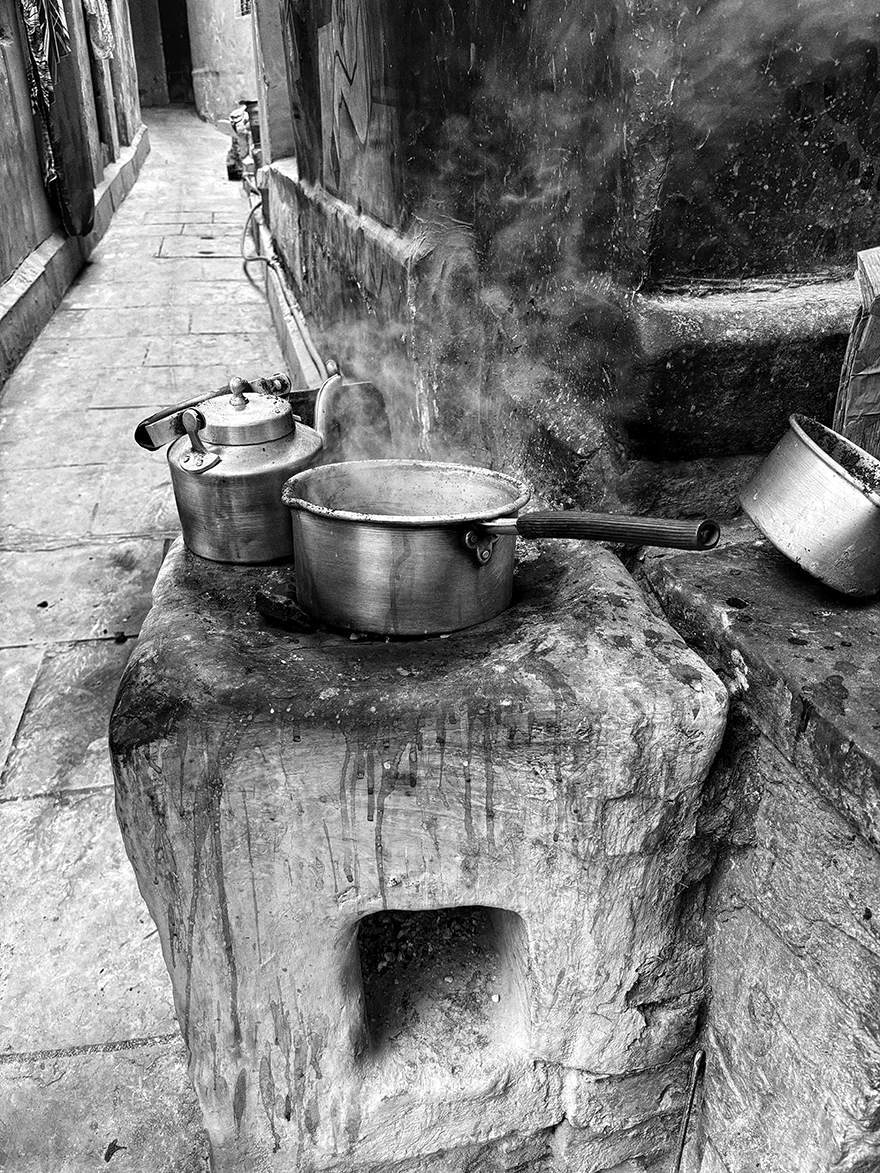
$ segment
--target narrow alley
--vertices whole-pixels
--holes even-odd
[[[206,1150],[155,928],[139,895],[116,825],[106,723],[120,676],[149,605],[150,590],[165,550],[179,529],[164,452],[144,453],[132,439],[135,422],[159,408],[220,385],[233,374],[271,374],[284,366],[259,284],[261,267],[250,266],[256,285],[246,279],[239,249],[249,203],[240,185],[225,179],[226,138],[187,109],[168,107],[146,111],[152,148],[142,172],[96,252],[4,388],[0,410],[2,512],[0,706],[3,769],[0,790],[0,885],[3,895],[0,971],[0,1099],[4,1104],[0,1165],[17,1173],[79,1173],[124,1154],[126,1169],[154,1173],[194,1173],[205,1168]]]
[[[0,1173],[880,1173],[880,79],[880,8],[866,1],[558,4],[555,0],[0,0],[0,841]]]

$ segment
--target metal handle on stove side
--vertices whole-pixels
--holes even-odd
[[[527,539],[550,538],[570,538],[625,543],[631,545],[650,545],[692,550],[708,550],[716,545],[720,537],[720,526],[713,520],[704,518],[683,520],[648,518],[574,511],[537,511],[514,517],[479,523],[483,528],[494,534],[516,534]]]

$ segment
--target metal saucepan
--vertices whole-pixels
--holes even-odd
[[[511,600],[516,535],[527,538],[563,537],[658,545],[686,549],[709,549],[719,541],[719,526],[712,520],[677,521],[575,512],[537,512],[516,516],[531,495],[526,487],[507,475],[483,468],[412,460],[374,460],[331,464],[308,469],[288,479],[282,499],[292,512],[296,593],[299,605],[325,624],[349,630],[396,635],[426,635],[455,631],[488,620],[506,608]]]
[[[857,596],[870,596],[880,591],[880,461],[836,432],[808,417],[792,414],[788,430],[739,496],[744,510],[774,546],[820,580],[838,591]]]

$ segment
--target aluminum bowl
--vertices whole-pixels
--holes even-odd
[[[880,461],[837,433],[814,420],[801,415],[791,415],[788,430],[741,493],[740,500],[745,512],[775,547],[828,586],[853,596],[870,596],[880,591]]]

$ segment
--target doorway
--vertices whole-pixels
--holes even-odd
[[[159,0],[159,14],[164,52],[166,79],[169,103],[194,104],[194,93],[192,79],[192,61],[186,5],[177,0]]]

